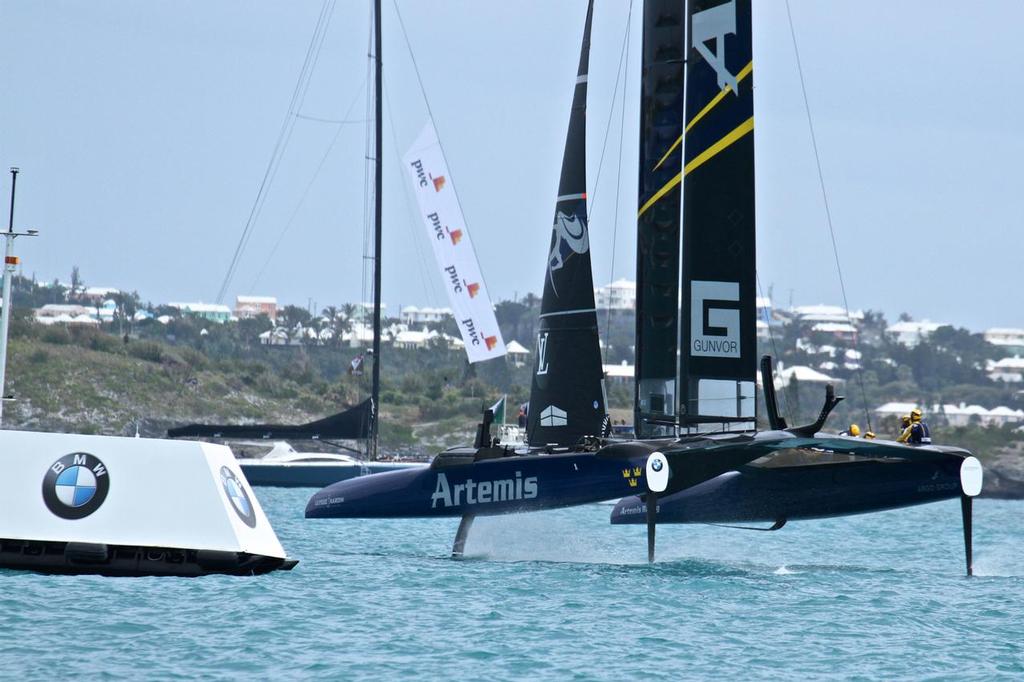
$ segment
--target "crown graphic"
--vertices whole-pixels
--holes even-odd
[[[453,245],[457,245],[462,237],[462,230],[457,229],[455,230],[449,230],[448,233]]]
[[[496,336],[486,336],[484,339],[486,346],[488,350],[492,350],[496,346],[497,342]]]
[[[630,478],[630,474],[631,472],[629,468],[622,470],[622,474],[624,478]]]
[[[480,285],[477,283],[469,283],[467,286],[467,290],[470,297],[473,298],[479,293]]]
[[[432,179],[436,192],[440,192],[444,186],[446,181],[444,176],[440,176],[436,177],[432,177]]]
[[[639,467],[634,467],[633,472],[633,476],[635,477],[639,477],[643,474],[643,470],[642,468],[638,466]]]
[[[634,488],[637,487],[637,479],[631,477],[628,481],[630,487]]]

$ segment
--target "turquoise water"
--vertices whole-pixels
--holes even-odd
[[[310,491],[258,489],[259,496],[288,552],[302,561],[295,570],[254,578],[209,577],[200,579],[56,577],[0,570],[0,675],[3,679],[88,677],[161,679],[173,677],[383,679],[549,679],[726,678],[1021,679],[1024,669],[1024,503],[981,500],[975,504],[976,578],[964,578],[958,501],[881,514],[793,524],[774,534],[695,526],[660,527],[658,564],[648,566],[643,527],[608,525],[609,506],[599,505],[528,515],[478,520],[462,562],[447,559],[456,520],[306,521],[301,514]]]

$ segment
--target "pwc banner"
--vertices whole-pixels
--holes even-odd
[[[412,183],[422,218],[428,234],[455,319],[459,327],[469,360],[472,363],[503,356],[506,350],[481,273],[473,245],[469,235],[433,125],[429,121],[404,159],[404,164]]]

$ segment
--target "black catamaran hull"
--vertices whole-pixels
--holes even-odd
[[[306,509],[306,518],[460,517],[464,515],[483,516],[562,507],[612,499],[644,490],[643,480],[646,455],[622,459],[602,458],[593,453],[513,456],[424,469],[382,473],[339,482],[320,491],[311,498]]]
[[[930,461],[870,460],[782,467],[745,466],[659,500],[657,514],[658,523],[773,523],[875,512],[962,497],[961,457],[950,456]],[[613,524],[645,523],[646,506],[639,497],[631,496],[617,503],[610,518]]]
[[[338,482],[316,493],[307,504],[306,518],[451,517],[493,515],[563,507],[614,499],[638,493],[649,494],[652,485],[661,492],[671,493],[708,480],[766,454],[779,440],[775,438],[759,439],[741,436],[725,440],[693,439],[689,441],[637,441],[612,443],[595,452],[573,452],[554,454],[505,455],[495,448],[453,450],[437,456],[429,469],[389,472]],[[651,480],[651,459],[659,459],[665,468],[663,477],[671,482],[662,486]]]

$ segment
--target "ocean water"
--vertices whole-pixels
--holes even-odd
[[[476,521],[464,561],[447,558],[457,520],[306,520],[301,516],[310,491],[263,489],[257,493],[288,552],[302,561],[294,570],[254,578],[214,577],[196,579],[61,577],[0,570],[0,679],[326,678],[331,679],[691,679],[695,678],[1024,679],[1024,503],[984,500],[975,502],[975,578],[965,578],[958,501],[865,516],[791,524],[772,534],[699,526],[660,526],[658,563],[648,566],[643,526],[609,526],[607,504]]]

